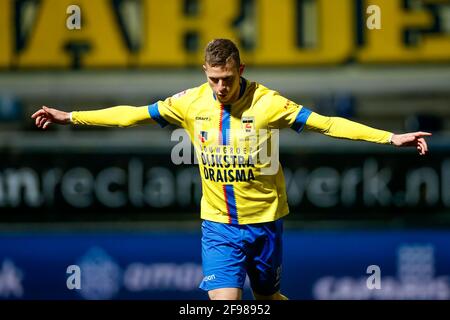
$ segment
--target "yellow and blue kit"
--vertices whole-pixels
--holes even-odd
[[[254,292],[267,297],[279,291],[282,262],[282,218],[289,212],[283,173],[277,157],[272,153],[274,142],[274,130],[291,128],[298,132],[308,129],[334,137],[388,144],[393,134],[341,118],[322,116],[285,98],[260,84],[241,78],[239,99],[231,105],[223,105],[216,99],[210,86],[206,83],[198,87],[187,90],[161,101],[143,107],[121,106],[92,111],[71,112],[71,120],[75,124],[124,127],[155,122],[164,127],[169,124],[184,128],[188,133],[196,151],[201,175],[203,194],[201,202],[202,234],[202,254],[204,278],[199,287],[207,291],[220,288],[243,288],[247,274]]]
[[[270,163],[260,161],[262,151],[270,150],[273,129],[291,128],[298,132],[305,128],[335,137],[389,144],[391,133],[371,128],[342,118],[322,116],[285,98],[260,84],[241,79],[241,89],[239,99],[231,105],[222,105],[215,97],[212,90],[207,83],[180,93],[166,99],[144,107],[121,106],[95,111],[72,112],[72,123],[124,127],[138,124],[156,122],[162,126],[172,124],[186,129],[196,149],[202,182],[201,218],[210,221],[234,224],[250,224],[274,221],[288,214],[288,208],[284,178],[281,166],[277,163],[278,170],[271,175],[263,174],[261,169],[269,167]]]

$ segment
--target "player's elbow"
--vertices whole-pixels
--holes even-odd
[[[131,118],[124,117],[120,119],[118,123],[118,127],[123,128],[125,128],[133,126],[135,123],[135,121]]]
[[[121,128],[126,128],[134,126],[133,125],[133,124],[126,122],[122,123],[121,123],[117,126]]]
[[[323,116],[322,121],[319,127],[321,133],[325,134],[329,134],[332,130],[333,126],[335,123],[335,117],[324,117]]]

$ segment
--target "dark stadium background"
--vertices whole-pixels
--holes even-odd
[[[118,105],[146,105],[206,81],[201,68],[203,47],[212,37],[230,37],[240,45],[247,68],[244,75],[321,114],[348,118],[369,125],[398,133],[418,130],[431,131],[429,156],[419,157],[413,149],[337,140],[309,132],[282,131],[280,160],[284,169],[291,213],[285,220],[285,239],[282,291],[292,299],[450,299],[450,133],[450,2],[425,0],[336,1],[332,0],[233,0],[213,5],[208,0],[36,1],[0,1],[0,299],[206,299],[207,295],[196,287],[202,278],[199,210],[200,186],[198,169],[193,165],[174,165],[171,160],[173,128],[145,126],[124,129],[52,126],[46,131],[37,130],[29,116],[43,104],[67,110],[89,110]],[[366,22],[373,13],[365,10],[372,4],[381,9],[381,29],[368,29]],[[78,5],[81,11],[81,29],[68,30],[66,24],[75,11],[65,11],[71,5]],[[381,268],[381,289],[367,288],[371,265]],[[73,264],[81,269],[81,289],[71,289],[67,286]],[[248,285],[243,298],[251,298]]]

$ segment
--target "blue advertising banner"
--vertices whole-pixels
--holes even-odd
[[[323,232],[291,232],[286,234],[285,241],[284,278],[283,286],[287,296],[296,299],[361,299],[404,300],[417,299],[450,300],[450,231],[339,231],[333,232],[325,231]]]
[[[0,299],[149,299],[153,300],[180,299],[207,299],[206,293],[197,288],[202,278],[200,234],[195,232],[160,232],[62,233],[48,232],[44,233],[3,233],[0,237]],[[291,299],[417,299],[450,300],[450,231],[305,231],[287,230],[284,237],[284,249],[282,291]],[[251,298],[248,280],[244,292],[244,299]]]

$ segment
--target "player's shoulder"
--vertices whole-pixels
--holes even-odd
[[[198,96],[208,95],[212,95],[212,90],[208,83],[207,82],[195,88],[195,94]]]
[[[194,94],[194,89],[196,88],[187,88],[189,89],[185,89],[176,93],[169,97],[172,99],[184,99],[188,98]]]
[[[204,94],[208,87],[207,83],[199,86],[186,89],[176,93],[170,97],[173,99],[195,99],[200,96]]]
[[[280,94],[275,90],[271,89],[260,83],[256,82],[252,82],[251,81],[250,86],[254,88],[253,90],[254,100],[258,101],[259,100],[263,101],[270,100],[270,98]]]

